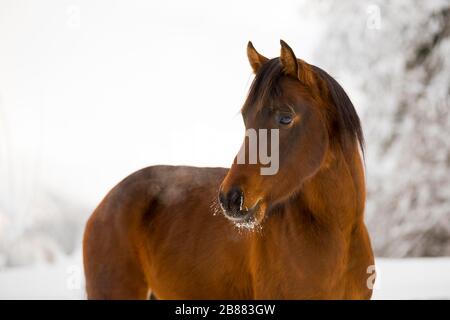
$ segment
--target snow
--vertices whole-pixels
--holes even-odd
[[[450,257],[443,258],[405,258],[401,259],[383,258],[376,259],[377,277],[374,288],[373,299],[450,299]]]
[[[373,299],[450,299],[450,258],[406,258],[400,259],[376,258],[377,278],[374,289]],[[0,271],[0,299],[85,299],[84,282],[82,271],[81,254],[79,253],[68,258],[64,258],[53,264],[14,268]]]
[[[68,257],[62,257],[54,263],[50,264],[40,264],[29,266],[25,266],[0,270],[0,299],[31,299],[43,299],[47,300],[60,299],[66,300],[75,299],[85,299],[83,270],[81,260],[81,253]]]

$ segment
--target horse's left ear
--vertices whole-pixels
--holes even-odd
[[[280,40],[281,47],[280,60],[283,67],[285,74],[289,75],[298,79],[303,83],[307,85],[314,86],[315,80],[314,74],[311,69],[311,66],[301,59],[297,59],[293,51],[285,41]]]
[[[285,74],[298,78],[298,64],[297,59],[293,51],[284,40],[280,40],[281,47],[280,60],[284,70]]]
[[[248,43],[247,49],[247,53],[248,59],[253,70],[255,74],[256,74],[259,69],[263,64],[269,60],[269,59],[259,54],[253,46],[250,40]]]

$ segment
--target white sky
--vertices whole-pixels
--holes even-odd
[[[15,212],[22,210],[35,198],[50,192],[87,206],[95,205],[115,183],[137,169],[154,164],[184,164],[206,166],[229,166],[243,139],[243,127],[239,111],[252,78],[246,55],[246,44],[250,39],[261,53],[269,57],[278,56],[280,37],[288,42],[300,58],[311,60],[316,43],[317,25],[301,11],[301,1],[289,1],[273,3],[269,1],[111,1],[107,0],[65,1],[57,0],[33,1],[1,0],[0,8],[0,210]]]

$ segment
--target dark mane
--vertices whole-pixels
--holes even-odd
[[[353,104],[343,88],[334,78],[325,71],[318,67],[312,66],[315,73],[326,83],[328,91],[335,108],[335,115],[334,119],[336,128],[341,135],[341,139],[345,139],[344,135],[349,135],[356,138],[362,152],[364,153],[364,137],[359,117],[355,109]]]
[[[360,121],[355,109],[349,97],[339,83],[331,76],[326,72],[318,67],[311,65],[312,69],[317,77],[326,85],[329,97],[331,99],[333,106],[327,110],[330,114],[326,115],[329,120],[330,135],[338,134],[340,142],[344,144],[348,136],[356,138],[362,152],[364,152],[364,139]],[[258,101],[265,101],[269,98],[273,98],[281,94],[280,80],[283,75],[282,66],[278,58],[274,58],[265,63],[258,71],[251,85],[246,102],[242,109],[242,113],[251,106],[258,106]]]

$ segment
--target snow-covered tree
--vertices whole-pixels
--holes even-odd
[[[325,26],[315,62],[334,75],[344,86],[353,99],[360,114],[366,138],[366,173],[368,185],[366,216],[375,250],[378,255],[397,256],[427,256],[450,255],[450,1],[361,1],[351,0],[347,1],[322,1],[320,6],[309,4],[306,11],[318,16]]]

